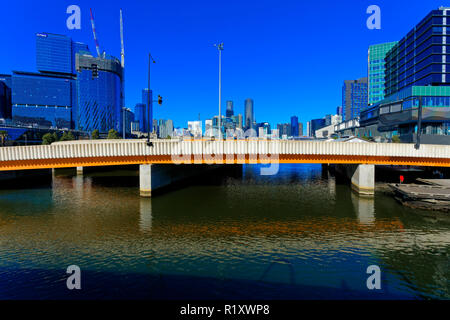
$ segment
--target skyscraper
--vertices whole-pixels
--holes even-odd
[[[10,87],[7,83],[11,82],[10,81],[10,76],[6,75],[0,75],[0,118],[2,119],[6,119],[11,118],[11,91]]]
[[[153,99],[152,90],[150,90],[150,100],[148,100],[148,95],[149,91],[148,88],[146,88],[142,90],[142,103],[145,104],[146,108],[145,113],[146,111],[146,120],[148,116],[150,120],[150,132],[153,132]],[[148,125],[146,123],[145,127],[147,128]]]
[[[135,119],[138,123],[139,121],[139,131],[142,132],[147,132],[147,121],[146,104],[140,103],[139,103],[135,105]]]
[[[343,108],[342,106],[338,106],[336,110],[336,114],[342,116],[343,116]]]
[[[226,117],[232,117],[234,115],[233,106],[233,101],[227,101],[226,104]]]
[[[114,57],[106,55],[99,57],[94,57],[89,54],[80,54],[76,53],[76,68],[77,76],[76,83],[77,103],[76,108],[73,113],[75,120],[75,127],[77,130],[90,131],[97,129],[101,132],[108,132],[111,128],[121,133],[123,130],[123,124],[121,92],[123,71],[120,60]]]
[[[245,106],[244,111],[245,109],[245,116],[244,114],[245,120],[245,130],[247,130],[253,128],[254,118],[254,103],[252,99],[249,98],[245,100]]]
[[[342,89],[342,101],[344,117],[346,121],[352,119],[359,117],[361,111],[367,108],[368,102],[368,97],[367,93],[368,85],[368,81],[367,77],[356,80],[345,80]],[[311,134],[314,134],[313,130]]]
[[[368,55],[368,104],[371,105],[375,103],[384,99],[385,81],[385,58],[390,49],[395,46],[399,42],[388,42],[390,43],[385,43],[374,45],[369,46]]]
[[[300,136],[299,135],[299,126],[298,117],[296,116],[292,116],[291,119],[291,136],[296,137]]]

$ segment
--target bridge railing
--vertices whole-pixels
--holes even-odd
[[[264,154],[281,155],[293,155],[298,154],[311,155],[374,156],[424,158],[437,158],[450,159],[450,146],[438,145],[421,145],[420,149],[416,150],[413,144],[371,143],[332,142],[310,141],[266,140],[226,140],[222,141],[194,140],[187,141],[173,140],[153,140],[153,147],[148,147],[145,140],[91,140],[87,141],[75,141],[56,143],[45,146],[30,146],[4,147],[0,148],[0,161],[32,160],[45,159],[99,157],[136,156],[171,156],[175,157],[197,155],[203,156],[218,155],[260,155]]]

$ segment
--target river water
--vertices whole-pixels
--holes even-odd
[[[362,198],[354,194],[348,185],[323,172],[320,165],[298,165],[282,164],[277,175],[261,177],[259,165],[246,165],[232,174],[211,173],[209,177],[148,199],[139,198],[138,173],[134,170],[120,170],[75,176],[69,171],[56,174],[50,183],[35,187],[0,190],[0,299],[135,299],[369,299],[450,299],[450,224],[423,217],[420,211],[403,207],[379,187],[374,198]],[[81,269],[81,290],[67,290],[67,269],[72,264]],[[367,267],[377,265],[381,272],[381,289],[369,290],[367,286]]]

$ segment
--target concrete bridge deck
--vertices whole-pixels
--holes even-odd
[[[94,166],[140,164],[220,164],[253,163],[307,163],[352,164],[405,165],[450,167],[450,146],[438,145],[422,145],[419,150],[415,149],[413,144],[369,143],[302,141],[270,140],[250,140],[225,140],[221,141],[199,140],[152,140],[153,146],[148,146],[145,140],[91,140],[60,142],[45,146],[32,146],[6,147],[0,148],[0,171],[13,170]]]
[[[201,167],[188,166],[194,164],[269,164],[273,167],[280,163],[307,163],[340,164],[343,171],[350,179],[355,190],[361,194],[374,194],[374,165],[404,165],[450,167],[450,146],[438,145],[423,145],[417,151],[412,144],[362,143],[310,141],[268,140],[251,139],[240,140],[152,140],[152,146],[147,145],[147,140],[91,140],[60,142],[45,146],[0,147],[0,171],[76,167],[78,172],[82,174],[82,167],[140,164],[140,183],[141,195],[150,196],[152,191],[179,179],[197,174]],[[169,165],[184,164],[182,170]]]

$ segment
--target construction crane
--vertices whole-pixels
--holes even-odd
[[[124,45],[123,28],[123,24],[122,9],[120,9],[120,29],[121,47],[121,65],[123,69],[124,67],[124,61],[125,57],[124,50]]]
[[[96,32],[94,21],[92,10],[90,7],[90,9],[91,23],[93,31],[94,41],[95,41],[96,49],[98,56],[99,58],[101,54],[100,53],[99,43],[98,42]]]

